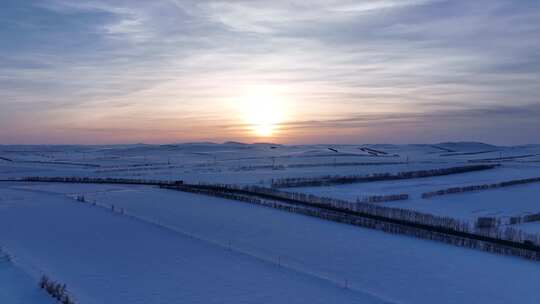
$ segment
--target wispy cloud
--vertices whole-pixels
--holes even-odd
[[[403,7],[415,5],[421,5],[431,3],[437,0],[403,0],[399,1],[393,0],[379,0],[377,1],[371,1],[367,2],[353,3],[348,5],[338,6],[334,7],[332,10],[340,12],[357,13],[369,12],[371,11],[385,9],[390,9],[399,7]]]
[[[505,126],[517,125],[523,118],[509,109],[533,108],[540,103],[537,92],[540,85],[540,4],[536,1],[511,2],[502,0],[459,1],[425,0],[396,1],[392,0],[366,1],[339,0],[291,1],[216,1],[165,0],[159,1],[95,0],[85,1],[46,0],[42,1],[12,1],[0,10],[0,40],[9,42],[0,45],[0,142],[13,142],[37,129],[50,131],[65,128],[58,137],[39,137],[43,142],[79,137],[94,129],[116,131],[114,138],[133,139],[142,126],[169,134],[166,139],[148,131],[139,140],[184,140],[188,124],[201,126],[200,139],[250,139],[231,105],[245,89],[265,85],[278,87],[291,112],[279,141],[315,141],[319,132],[345,133],[343,140],[359,141],[358,133],[369,139],[395,132],[410,141],[450,137],[452,125],[461,131],[463,122],[454,120],[481,109],[482,114],[467,118],[481,126],[491,126],[494,120]],[[504,143],[476,127],[469,136]],[[413,128],[423,129],[428,121],[432,129],[429,136],[420,136]],[[518,134],[522,142],[535,140],[532,130]],[[97,142],[110,140],[103,131],[89,137]],[[539,127],[530,121],[534,111],[527,113],[528,131]],[[405,122],[412,127],[408,130],[390,126]],[[500,109],[514,113],[505,118]],[[334,121],[335,117],[353,121]]]

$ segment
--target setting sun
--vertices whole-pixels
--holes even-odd
[[[540,304],[540,0],[153,0],[0,0],[0,304],[92,304],[231,303],[350,304],[415,303]]]
[[[279,128],[279,124],[282,123],[285,117],[285,107],[282,99],[273,91],[267,88],[262,88],[242,97],[240,105],[243,118],[244,121],[249,127],[250,132],[260,137],[269,137],[275,135]]]

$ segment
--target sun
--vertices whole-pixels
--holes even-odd
[[[284,119],[285,113],[285,107],[282,99],[271,91],[264,89],[252,93],[242,97],[240,105],[243,119],[250,129],[250,132],[259,137],[270,137],[275,135]]]
[[[244,108],[245,114],[245,119],[249,126],[252,132],[261,137],[269,137],[274,135],[279,124],[282,120],[282,115],[279,102],[269,97],[261,96],[253,97],[251,101],[248,101]]]

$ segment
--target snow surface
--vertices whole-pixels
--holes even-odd
[[[355,201],[359,198],[371,195],[388,194],[409,194],[411,199],[404,201],[387,202],[382,205],[400,208],[411,209],[423,212],[469,220],[473,220],[478,217],[487,216],[505,217],[523,215],[540,212],[540,203],[538,199],[540,192],[540,183],[514,186],[503,188],[439,196],[426,199],[421,198],[422,193],[453,187],[460,187],[469,185],[488,184],[517,179],[540,177],[540,168],[535,166],[528,166],[519,164],[503,165],[497,169],[454,175],[416,179],[352,184],[321,187],[308,187],[284,189],[288,191],[313,194],[318,196],[331,197],[351,201]]]
[[[364,174],[380,172],[394,172],[445,167],[465,164],[469,160],[526,155],[531,156],[510,161],[508,163],[526,162],[532,166],[540,164],[534,162],[540,155],[540,146],[506,147],[496,147],[475,143],[462,143],[450,145],[454,152],[450,153],[433,147],[438,145],[371,145],[367,146],[387,153],[387,155],[372,156],[361,150],[366,145],[314,146],[281,146],[268,144],[248,145],[231,143],[226,144],[196,143],[173,145],[79,146],[0,146],[0,156],[14,161],[0,161],[0,177],[20,177],[32,174],[46,176],[66,175],[71,176],[127,177],[138,178],[167,179],[183,179],[190,182],[204,181],[209,182],[258,183],[267,183],[273,178],[317,176],[331,174]],[[470,155],[452,155],[458,153],[485,152],[487,148],[489,153]],[[352,165],[357,164],[374,163],[378,166]],[[337,149],[338,153],[332,152],[328,148]],[[392,163],[387,165],[379,165],[382,163]]]
[[[152,303],[158,299],[139,291],[143,280],[145,287],[160,293],[160,300],[165,298],[171,301],[211,302],[214,297],[233,303],[312,302],[324,295],[320,302],[345,303],[447,303],[537,303],[540,299],[536,286],[540,276],[540,264],[517,258],[493,255],[478,251],[345,225],[233,201],[141,186],[38,185],[34,190],[9,189],[13,197],[46,196],[47,203],[33,203],[25,208],[10,207],[8,227],[18,232],[14,236],[0,235],[21,252],[31,252],[40,249],[48,252],[30,255],[28,261],[40,257],[38,265],[49,265],[46,270],[53,272],[85,296],[85,303],[109,302]],[[41,236],[32,233],[31,225],[46,225],[54,236],[41,240]],[[46,244],[59,236],[65,245],[59,249]],[[89,203],[80,203],[65,196],[84,194]],[[283,286],[292,284],[286,277],[303,284],[292,291]],[[185,292],[169,280],[188,284],[190,292]],[[107,206],[114,205],[117,211],[124,209],[124,215],[110,212]],[[214,285],[212,294],[205,293],[206,284]],[[27,240],[25,248],[19,248],[20,239]],[[195,257],[205,267],[193,265]],[[105,296],[98,292],[108,286]],[[236,266],[230,269],[232,255]],[[64,232],[66,224],[71,228]],[[144,273],[143,279],[136,273]],[[5,222],[0,228],[6,230]]]
[[[351,201],[355,201],[357,197],[365,195],[374,195],[388,193],[392,194],[403,193],[407,193],[413,198],[421,198],[421,194],[426,192],[453,187],[471,185],[495,183],[508,180],[520,179],[536,177],[540,177],[540,166],[534,166],[518,164],[503,165],[495,169],[443,176],[402,180],[385,181],[316,187],[308,187],[284,189],[286,191],[309,193],[322,196],[333,197]],[[408,171],[415,171],[417,166],[410,166]]]
[[[37,288],[37,281],[43,272],[66,285],[78,303],[469,303],[540,303],[537,287],[540,277],[540,263],[345,225],[239,202],[142,186],[4,183],[0,183],[0,245],[14,257],[13,263],[0,263],[0,303],[15,303],[23,296],[23,303],[49,303],[50,299]],[[274,178],[381,173],[459,166],[482,160],[501,163],[502,167],[492,170],[429,178],[323,187],[293,188],[287,190],[351,200],[359,196],[408,193],[411,200],[384,204],[469,220],[479,216],[511,216],[540,212],[538,201],[540,183],[493,190],[421,199],[421,193],[457,186],[489,183],[540,176],[540,146],[500,147],[466,142],[427,145],[332,145],[296,146],[200,143],[168,145],[64,146],[0,146],[0,179],[30,176],[86,176],[139,178],[268,185]],[[540,222],[515,225],[529,232],[540,233]],[[365,152],[364,147],[388,153],[375,156]],[[91,203],[80,203],[73,198],[81,194]]]
[[[35,280],[26,273],[20,269],[2,253],[0,253],[0,303],[13,304],[51,304],[55,302],[51,298],[47,296],[45,292],[38,288],[38,285]]]
[[[42,272],[66,285],[78,303],[285,303],[385,303],[380,298],[361,291],[346,288],[327,280],[272,263],[214,243],[194,238],[158,225],[113,213],[107,210],[80,204],[70,199],[38,192],[3,189],[2,193],[18,201],[4,200],[1,205],[0,222],[0,236],[6,247],[16,254],[18,260],[29,273]]]

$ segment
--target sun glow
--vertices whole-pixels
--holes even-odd
[[[242,97],[240,105],[243,118],[252,133],[259,137],[270,137],[276,134],[279,129],[279,124],[283,122],[285,117],[285,106],[282,98],[281,98],[271,90],[267,89],[260,89],[249,93]]]

